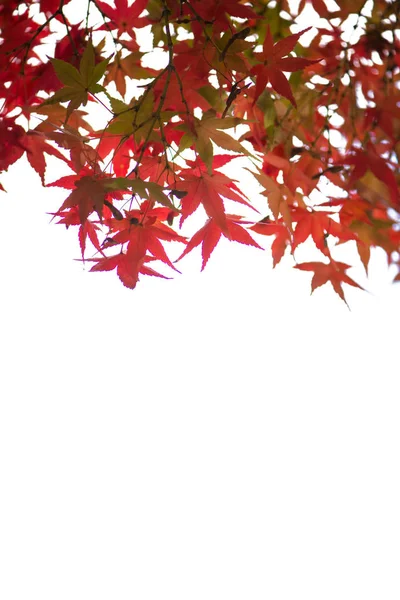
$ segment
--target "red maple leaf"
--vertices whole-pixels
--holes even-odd
[[[90,270],[94,271],[111,270],[117,267],[117,273],[124,285],[132,289],[136,286],[140,273],[144,273],[162,276],[155,272],[149,273],[149,268],[143,265],[149,258],[149,252],[155,260],[159,260],[179,272],[168,257],[160,240],[167,241],[176,241],[186,243],[186,239],[178,234],[161,221],[168,219],[171,211],[164,207],[154,209],[149,201],[144,201],[138,210],[125,211],[125,217],[117,219],[108,219],[107,224],[116,233],[103,244],[103,249],[118,244],[127,245],[122,254],[107,258],[93,259],[98,263]]]
[[[102,271],[109,271],[117,269],[117,273],[120,279],[125,286],[131,289],[134,289],[138,280],[139,273],[146,275],[154,276],[166,279],[170,279],[170,278],[157,272],[151,268],[145,265],[145,263],[155,260],[155,258],[151,256],[145,256],[140,262],[137,273],[132,267],[133,264],[132,257],[125,253],[122,252],[116,255],[99,259],[88,259],[88,262],[97,262],[90,270],[91,272]]]
[[[119,36],[126,33],[132,37],[134,36],[133,29],[145,26],[149,22],[144,18],[140,18],[140,14],[144,11],[148,3],[148,0],[136,0],[129,6],[127,0],[114,0],[115,8],[113,8],[108,4],[101,0],[97,0],[96,5],[103,15],[107,17],[110,21],[107,25],[103,25],[98,29],[118,29],[118,34]]]
[[[47,14],[48,13],[54,14],[60,7],[60,1],[58,0],[40,0],[40,10]],[[63,4],[63,8],[71,1],[69,0],[64,0]]]
[[[188,243],[184,251],[177,260],[180,260],[196,247],[202,244],[202,270],[204,269],[212,253],[223,234],[227,239],[247,245],[256,247],[262,249],[253,239],[245,228],[240,223],[242,217],[235,215],[226,215],[226,227],[228,231],[228,235],[222,230],[215,219],[211,218],[207,222],[201,229],[196,232]]]
[[[325,18],[329,15],[329,11],[324,1],[325,0],[301,0],[297,10],[298,14],[302,12],[305,7],[306,2],[307,2],[311,3],[313,7],[316,12],[321,18]]]
[[[229,238],[229,228],[227,224],[223,198],[237,202],[253,208],[243,197],[233,181],[225,175],[215,170],[211,175],[205,170],[205,166],[201,166],[201,176],[194,175],[192,169],[188,170],[183,170],[179,173],[182,180],[176,182],[175,186],[177,190],[185,191],[186,193],[182,200],[181,219],[181,223],[197,209],[201,203],[202,204],[208,216],[214,220],[224,234]],[[222,166],[217,159],[217,165]]]
[[[208,23],[212,23],[213,27],[216,32],[224,31],[231,27],[231,22],[228,16],[231,16],[242,19],[257,19],[258,15],[253,11],[251,7],[243,4],[237,0],[196,0],[192,4],[181,2],[179,10],[190,16],[195,16],[193,31],[199,36],[202,34],[202,22]]]
[[[113,155],[111,159],[115,175],[118,177],[124,177],[128,172],[132,157],[136,149],[135,141],[131,138],[121,141],[121,137],[116,135],[104,135],[104,132],[96,132],[93,137],[99,137],[100,140],[97,146],[96,151],[103,161],[104,162],[105,158],[111,154]]]
[[[107,191],[103,185],[101,180],[88,169],[82,169],[80,178],[76,175],[71,175],[63,177],[48,185],[50,186],[65,187],[73,190],[63,203],[56,214],[58,214],[68,208],[78,207],[80,222],[84,224],[89,215],[95,211],[101,220],[102,217],[104,201],[107,195]]]
[[[44,185],[44,178],[46,167],[46,163],[44,153],[54,156],[61,160],[67,161],[67,159],[54,147],[49,144],[45,135],[39,132],[33,130],[26,133],[21,140],[21,143],[26,150],[27,154],[27,158],[30,164],[40,177],[43,185]]]
[[[14,120],[10,118],[0,118],[0,137],[1,141],[0,150],[0,171],[4,171],[8,169],[8,167],[19,159],[24,153],[25,149],[22,143],[25,133],[24,129],[20,125],[16,124]]]
[[[78,237],[81,250],[82,259],[84,259],[87,237],[93,245],[100,253],[104,255],[104,253],[99,241],[97,233],[99,226],[88,219],[81,225],[78,206],[75,206],[70,209],[65,211],[60,211],[57,213],[50,213],[61,218],[57,222],[57,224],[65,224],[67,228],[70,226],[79,225]]]
[[[254,103],[266,87],[269,82],[275,91],[286,98],[296,107],[296,102],[294,98],[288,81],[283,72],[292,72],[304,69],[306,67],[319,61],[321,59],[308,59],[289,56],[285,58],[283,58],[293,50],[300,37],[312,27],[310,27],[296,34],[291,35],[281,40],[274,44],[269,26],[268,25],[263,47],[263,51],[259,53],[254,53],[254,57],[263,64],[258,64],[253,67],[250,72],[257,77],[256,82]]]

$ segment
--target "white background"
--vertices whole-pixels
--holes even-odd
[[[49,224],[47,212],[56,210],[66,191],[42,188],[36,174],[21,162],[2,178],[9,193],[0,197],[3,225],[0,239],[2,291],[1,303],[2,361],[0,419],[1,492],[0,501],[0,595],[4,600],[103,599],[262,599],[399,599],[400,585],[398,572],[400,527],[398,346],[399,332],[398,314],[399,288],[392,286],[382,256],[373,259],[369,294],[351,289],[347,291],[351,313],[328,286],[309,297],[309,275],[293,270],[289,258],[273,272],[269,254],[227,242],[217,249],[205,272],[199,273],[199,255],[181,262],[185,273],[171,281],[144,278],[133,292],[124,288],[114,273],[89,273],[71,257],[79,257],[75,230]]]
[[[1,194],[1,297],[0,510],[0,597],[5,600],[104,600],[108,599],[245,600],[322,600],[398,600],[400,591],[399,372],[399,288],[391,285],[383,256],[374,254],[368,293],[347,289],[351,313],[328,286],[309,296],[309,275],[293,270],[289,257],[273,272],[269,253],[225,241],[218,247],[203,274],[198,253],[180,263],[184,274],[169,281],[144,278],[133,292],[124,288],[114,273],[88,273],[80,261],[75,230],[49,224],[48,212],[55,211],[69,192],[42,188],[36,174],[22,160],[1,178],[9,194]],[[348,273],[364,284],[362,269]],[[337,258],[351,260],[345,248]]]

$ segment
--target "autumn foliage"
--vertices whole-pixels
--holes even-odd
[[[296,269],[312,273],[312,290],[329,282],[344,301],[343,284],[359,287],[347,272],[352,265],[341,262],[336,253],[339,244],[352,244],[367,271],[372,247],[384,249],[396,280],[400,280],[400,168],[400,5],[396,0],[138,0],[114,0],[114,4],[101,0],[0,0],[0,171],[5,171],[25,155],[44,185],[65,188],[65,201],[52,212],[56,222],[77,229],[82,259],[95,271],[115,271],[124,285],[133,289],[142,275],[169,277],[188,253],[201,249],[203,269],[221,238],[271,251],[274,266],[291,253]],[[297,248],[309,239],[315,247],[315,261],[297,263]],[[63,163],[65,175],[53,182],[45,164],[50,160]],[[240,171],[254,182],[251,186],[240,185]],[[187,235],[185,221],[195,223],[194,231]]]

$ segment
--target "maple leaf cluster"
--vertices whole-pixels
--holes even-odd
[[[347,273],[351,265],[338,261],[335,248],[345,243],[353,244],[367,272],[372,248],[382,248],[395,273],[394,279],[400,281],[400,169],[400,5],[394,0],[337,0],[333,10],[325,0],[277,1],[259,0],[127,0],[27,0],[23,3],[9,0],[0,3],[0,173],[25,156],[44,184],[68,189],[64,202],[53,214],[59,224],[77,227],[82,259],[92,264],[91,271],[115,271],[124,285],[133,289],[142,275],[165,277],[163,267],[177,272],[176,262],[200,246],[203,269],[221,238],[259,248],[268,235],[274,267],[286,253],[296,257],[298,247],[308,240],[315,246],[316,260],[294,265],[300,270],[313,272],[312,291],[328,282],[344,301],[343,284],[360,287]],[[245,192],[231,175],[239,158],[246,159],[259,198]],[[66,175],[48,184],[45,165],[49,154],[65,166]],[[195,215],[200,227],[190,236],[182,235],[181,227]],[[317,26],[301,28],[304,14],[312,14]],[[173,260],[166,250],[170,241],[181,245]],[[102,112],[102,127],[93,124],[92,111]],[[145,47],[152,40],[152,51]]]

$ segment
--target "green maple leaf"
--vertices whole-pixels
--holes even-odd
[[[64,102],[69,102],[66,115],[66,122],[74,110],[87,103],[89,92],[93,94],[103,91],[105,89],[98,82],[103,76],[108,65],[109,59],[104,60],[95,65],[95,55],[93,46],[90,39],[81,58],[79,70],[68,62],[56,58],[50,59],[53,67],[58,78],[64,85],[63,89],[58,90],[55,94],[43,103],[43,105]]]

